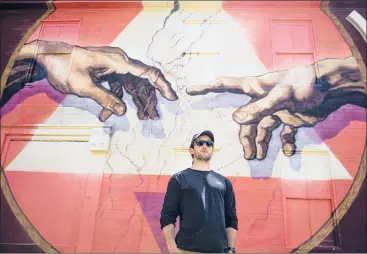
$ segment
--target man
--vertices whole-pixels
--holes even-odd
[[[212,132],[207,130],[194,135],[192,139],[189,151],[193,159],[192,167],[184,170],[173,175],[169,181],[161,213],[160,223],[166,240],[169,253],[188,252],[215,253],[221,253],[226,252],[235,253],[235,241],[238,228],[238,222],[236,210],[235,196],[231,182],[225,177],[217,173],[210,169],[210,160],[213,154],[214,144],[214,136]],[[178,215],[180,218],[180,229],[176,237],[174,228]]]

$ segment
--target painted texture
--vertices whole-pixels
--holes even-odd
[[[75,59],[77,80],[64,80],[67,75],[56,77],[56,72],[65,70],[70,57],[76,54],[73,47],[67,45],[56,49],[71,54],[64,56],[52,52],[39,58],[40,67],[31,73],[33,80],[26,84],[13,78],[27,70],[26,62],[20,62],[12,70],[3,96],[8,96],[2,108],[2,141],[13,132],[15,137],[1,144],[5,152],[1,162],[11,190],[20,208],[45,240],[62,252],[166,252],[163,236],[159,228],[159,215],[166,185],[171,174],[189,166],[191,162],[187,150],[190,136],[199,129],[206,128],[213,130],[216,136],[218,152],[214,157],[213,168],[231,179],[236,192],[239,221],[237,252],[287,252],[301,245],[320,229],[345,197],[357,173],[365,144],[365,86],[351,51],[330,19],[312,2],[295,8],[284,2],[282,6],[260,6],[256,3],[216,3],[193,7],[188,4],[161,6],[140,3],[112,10],[86,9],[56,3],[56,11],[46,19],[29,40],[59,41],[83,47],[94,54],[94,60]],[[138,63],[134,77],[126,75],[126,66],[109,65],[101,55],[111,47],[119,47],[130,57],[160,70],[162,75],[157,83],[150,83],[135,74],[143,72],[145,67]],[[125,101],[126,111],[120,116],[110,113],[99,104],[106,102],[100,92],[86,92],[82,88],[88,80],[83,68],[94,67],[98,64],[104,68],[93,68],[97,80]],[[113,126],[108,154],[97,154],[89,152],[89,144],[73,129],[73,125],[93,126],[99,124]],[[320,62],[318,70],[327,83],[315,82],[313,68],[291,69],[297,65],[305,66]],[[44,127],[22,127],[22,124],[42,124],[58,126],[50,138],[38,138],[45,135]],[[287,71],[277,79],[265,74],[281,70]],[[349,96],[349,100],[340,100],[334,90],[345,92],[343,98]],[[243,112],[252,113],[252,120],[237,120],[244,116]],[[169,87],[161,92],[152,87],[163,84]],[[10,89],[11,84],[23,88],[15,93]],[[344,85],[351,90],[338,89],[337,84]],[[94,52],[89,46],[105,47]],[[352,88],[362,86],[364,93]],[[68,84],[74,89],[65,90]]]

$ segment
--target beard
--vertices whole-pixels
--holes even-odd
[[[203,161],[207,162],[208,161],[211,159],[212,155],[211,153],[201,154],[203,153],[197,152],[199,153],[194,153],[194,157],[196,160]]]

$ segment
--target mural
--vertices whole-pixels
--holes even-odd
[[[206,2],[140,3],[133,6],[101,11],[67,8],[68,4],[55,1],[56,10],[41,23],[20,50],[9,72],[1,99],[2,143],[2,164],[9,188],[19,210],[30,224],[27,230],[44,250],[66,252],[168,252],[159,225],[159,215],[167,183],[171,175],[190,166],[189,144],[192,134],[203,128],[211,129],[216,136],[215,152],[212,165],[214,170],[229,177],[236,191],[239,226],[237,252],[289,252],[295,249],[307,250],[321,243],[334,249],[341,241],[340,236],[328,236],[342,216],[339,210],[360,173],[359,166],[365,146],[366,126],[366,83],[357,58],[331,20],[321,10],[317,1],[291,3],[268,3],[270,9],[261,8],[261,2]],[[292,4],[303,5],[311,8],[292,9]]]

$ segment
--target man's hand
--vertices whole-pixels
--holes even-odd
[[[162,231],[166,241],[168,251],[170,252],[168,253],[179,253],[181,252],[177,247],[175,240],[175,229],[173,224],[170,224],[163,227]]]
[[[141,62],[128,57],[124,51],[118,48],[104,47],[89,47],[85,48],[58,42],[38,41],[34,41],[24,46],[18,57],[17,62],[28,61],[32,57],[36,63],[41,66],[50,85],[59,91],[65,94],[72,94],[82,97],[87,97],[92,99],[104,107],[99,117],[101,121],[105,121],[112,113],[119,115],[125,114],[126,110],[126,106],[122,100],[122,88],[116,82],[127,79],[134,80],[134,88],[130,88],[130,92],[137,90],[142,106],[138,107],[141,120],[146,118],[147,113],[151,118],[156,119],[158,115],[155,110],[156,98],[154,93],[156,88],[167,100],[177,100],[177,95],[159,69],[146,65]],[[107,75],[112,82],[110,91],[104,88],[100,83]],[[143,100],[148,90],[149,99]],[[17,76],[19,73],[12,72],[9,78],[13,75]],[[127,82],[122,81],[127,89]],[[134,103],[138,104],[137,98]],[[127,77],[120,77],[124,75]]]
[[[345,59],[327,60],[318,63],[318,67],[314,65],[304,66],[297,66],[287,70],[255,77],[248,77],[234,78],[222,77],[209,84],[193,85],[186,90],[189,95],[201,95],[211,92],[217,93],[224,92],[242,93],[252,97],[250,103],[239,108],[233,113],[233,118],[240,126],[239,138],[244,150],[244,158],[249,159],[265,159],[272,131],[282,123],[284,124],[280,137],[283,145],[283,151],[285,155],[290,156],[294,154],[296,149],[295,140],[297,128],[314,126],[318,122],[323,120],[331,113],[347,103],[364,106],[366,97],[365,85],[354,57]],[[317,80],[316,69],[320,70],[321,78]]]
[[[177,247],[176,243],[174,242],[170,243],[171,244],[167,243],[167,248],[169,253],[180,253],[183,251],[180,251]]]

